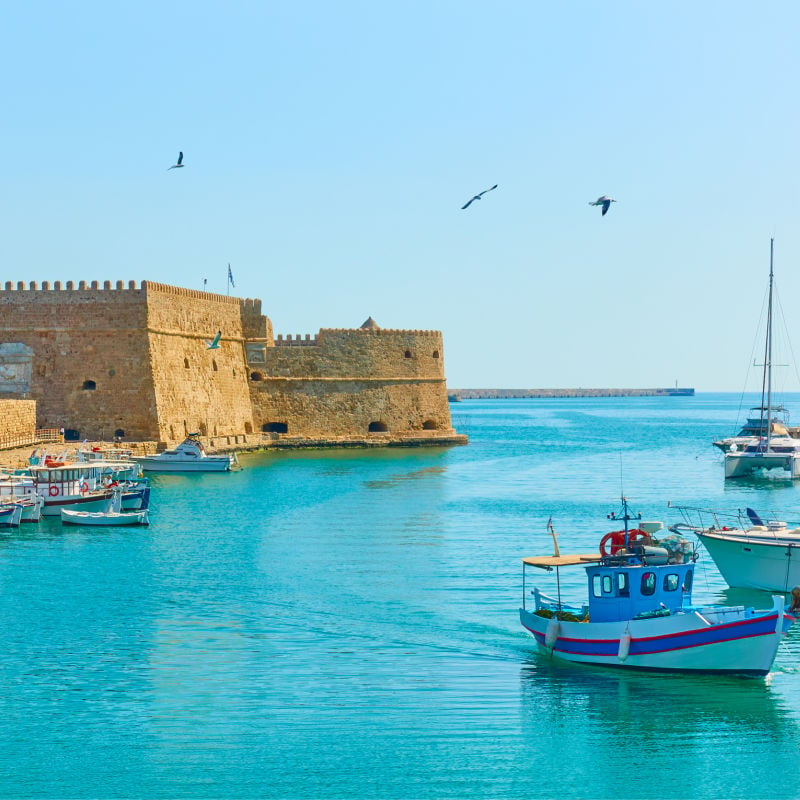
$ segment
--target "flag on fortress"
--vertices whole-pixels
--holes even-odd
[[[231,286],[235,288],[235,285],[231,269],[230,262],[228,265],[228,281],[230,285]]]

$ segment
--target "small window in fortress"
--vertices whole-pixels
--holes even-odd
[[[247,434],[252,434],[253,430],[252,424],[250,422],[246,421],[244,424],[245,432]]]
[[[384,432],[388,431],[388,426],[384,422],[378,421],[374,421],[369,423],[368,430],[370,432]]]
[[[439,428],[436,422],[432,420],[425,420],[422,426],[423,430],[435,430]]]
[[[439,359],[440,355],[438,350],[434,350],[432,356],[435,359]]]
[[[82,389],[87,390],[96,390],[96,382],[91,380],[86,380],[83,384]]]
[[[218,366],[216,360],[212,359],[212,365],[213,371],[218,371]]]
[[[184,360],[184,367],[187,369],[189,369],[189,362],[188,358],[185,357]]]
[[[80,431],[73,429],[68,429],[68,428],[64,430],[64,441],[80,441]]]
[[[120,439],[124,438],[125,434],[125,433],[124,429],[116,429],[114,433],[115,438]]]
[[[250,379],[254,382],[258,382],[263,380],[263,374],[259,372],[256,371],[251,373]]]
[[[288,424],[284,422],[270,422],[262,425],[262,432],[283,433],[288,433]]]
[[[408,359],[412,358],[412,354],[410,350],[406,350],[404,356],[404,357]]]

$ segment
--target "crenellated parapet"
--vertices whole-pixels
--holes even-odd
[[[63,283],[59,281],[54,281],[51,287],[50,281],[42,281],[41,286],[35,281],[26,282],[22,281],[13,282],[8,280],[4,284],[4,291],[32,292],[67,291],[137,291],[141,288],[145,288],[146,281],[141,281],[141,286],[137,286],[137,281],[129,280],[126,286],[124,281],[120,280],[115,281],[112,289],[112,281],[104,280],[101,287],[99,281],[95,280],[89,282],[82,280],[77,282],[70,280]]]

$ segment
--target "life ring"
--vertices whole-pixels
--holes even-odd
[[[625,549],[626,545],[626,535],[624,530],[607,533],[601,540],[599,549],[602,556],[605,557],[616,555],[619,550]],[[627,543],[629,548],[633,544],[638,540],[649,541],[651,536],[641,529],[632,529],[627,532]],[[611,542],[610,551],[606,550],[606,545]]]
[[[59,490],[58,486],[54,485],[50,485],[49,489],[48,491],[50,496],[53,497],[58,496],[59,492]]]
[[[81,493],[85,495],[87,492],[88,494],[89,488],[88,483],[84,480],[82,480],[79,485],[79,489]]]

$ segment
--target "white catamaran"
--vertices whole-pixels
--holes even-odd
[[[793,479],[800,478],[800,441],[787,435],[774,435],[770,421],[770,413],[773,408],[772,400],[773,296],[774,273],[773,262],[774,240],[770,240],[770,267],[766,335],[762,381],[761,422],[761,429],[765,434],[754,439],[741,449],[734,444],[725,454],[725,479],[748,476],[768,470],[781,470]]]

